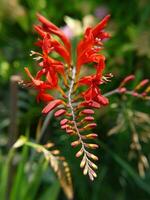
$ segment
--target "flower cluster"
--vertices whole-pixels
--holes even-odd
[[[27,83],[27,86],[32,86],[37,92],[37,101],[43,101],[47,104],[42,111],[42,113],[46,114],[55,109],[55,117],[61,117],[60,125],[62,129],[66,130],[67,133],[74,136],[74,141],[70,144],[74,147],[78,147],[77,158],[82,156],[81,167],[85,176],[87,173],[92,181],[97,176],[94,170],[98,168],[97,167],[92,160],[96,161],[99,158],[89,151],[89,149],[94,149],[99,146],[90,142],[93,138],[98,136],[90,130],[97,125],[93,121],[94,108],[99,108],[109,103],[107,98],[103,96],[100,89],[100,85],[106,82],[111,78],[111,73],[103,77],[103,72],[105,68],[105,56],[100,53],[103,48],[103,40],[110,37],[110,36],[104,29],[110,17],[108,14],[97,26],[87,28],[84,34],[84,38],[77,44],[76,63],[72,63],[71,56],[71,44],[67,37],[64,35],[63,31],[56,26],[41,15],[37,14],[40,25],[35,25],[34,28],[40,37],[35,44],[41,49],[41,52],[37,52],[31,51],[31,54],[37,62],[39,69],[34,78],[27,67],[25,70],[31,81]],[[81,68],[90,63],[92,63],[95,70],[95,74],[84,76],[80,75]]]

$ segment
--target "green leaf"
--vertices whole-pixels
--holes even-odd
[[[35,173],[32,173],[32,181],[28,182],[27,183],[25,192],[23,189],[21,196],[21,200],[35,200],[36,198],[37,192],[39,188],[41,181],[43,173],[47,167],[48,165],[48,163],[47,162],[43,163],[43,159],[44,160],[42,157],[37,165],[37,169],[33,172]]]
[[[1,174],[0,181],[1,179],[0,188],[0,199],[2,199],[2,200],[6,198],[7,186],[8,181],[9,177],[10,166],[12,159],[14,155],[14,149],[11,149],[8,154],[6,161],[4,162],[2,167],[1,168]]]
[[[17,171],[16,175],[14,179],[13,187],[11,193],[10,200],[13,200],[20,199],[21,188],[22,189],[26,190],[25,189],[25,188],[23,184],[24,177],[25,179],[26,177],[24,175],[24,169],[28,154],[28,152],[29,148],[26,146],[24,146],[23,149],[21,156],[22,160],[21,160],[17,169]]]

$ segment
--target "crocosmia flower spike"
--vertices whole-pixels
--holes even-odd
[[[92,181],[97,176],[96,172],[97,166],[95,163],[99,158],[90,151],[99,147],[92,140],[99,136],[91,130],[96,127],[96,123],[94,121],[94,109],[98,109],[109,104],[109,102],[107,98],[103,96],[101,89],[101,85],[107,82],[111,77],[111,73],[105,76],[103,75],[105,67],[105,57],[102,53],[103,45],[103,40],[108,38],[111,36],[104,30],[111,15],[108,15],[98,24],[94,27],[89,27],[86,29],[82,40],[78,43],[76,53],[76,62],[73,64],[71,52],[71,44],[69,40],[65,35],[62,30],[48,20],[43,16],[37,13],[39,24],[33,26],[39,37],[35,45],[40,48],[39,52],[31,51],[31,56],[33,56],[37,64],[37,73],[33,76],[27,67],[24,69],[31,82],[27,82],[26,85],[34,88],[37,92],[37,102],[43,101],[46,104],[42,111],[44,115],[54,110],[54,116],[60,119],[60,127],[65,130],[68,135],[72,136],[73,140],[71,146],[77,148],[76,158],[81,158],[80,166],[83,170],[83,174],[88,176]],[[83,75],[81,72],[84,67],[87,67],[89,72],[93,70],[93,74]]]

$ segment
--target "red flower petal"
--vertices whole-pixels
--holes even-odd
[[[54,100],[47,104],[47,105],[42,111],[43,114],[46,114],[51,111],[56,107],[61,104],[62,104],[62,101],[58,99],[56,99]]]
[[[37,96],[37,101],[39,102],[41,100],[47,102],[51,101],[55,98],[49,94],[43,93],[45,92],[40,92]]]
[[[45,33],[46,34],[43,30],[41,26],[37,25],[33,25],[34,28],[42,38],[45,37]]]
[[[99,61],[97,68],[96,76],[96,80],[98,77],[99,81],[102,77],[102,74],[105,67],[105,61],[104,63],[105,57],[103,60],[102,57]]]
[[[76,63],[77,69],[77,74],[79,74],[81,66],[84,64],[93,62],[98,64],[101,59],[104,60],[105,60],[105,57],[103,55],[99,55],[98,52],[103,49],[103,45],[102,40],[109,37],[109,34],[103,31],[103,28],[106,26],[108,19],[109,21],[110,15],[107,15],[96,27],[92,28],[87,28],[84,34],[84,39],[80,41],[77,47],[77,65]]]
[[[107,23],[110,18],[110,15],[106,15],[108,16],[105,16],[102,20],[97,26],[92,29],[92,34],[93,32],[94,37],[97,37],[101,30],[105,28],[104,27],[108,24]]]
[[[35,87],[36,85],[37,87],[44,83],[43,81],[36,79],[32,76],[28,68],[26,66],[24,69],[27,74],[32,81]]]
[[[70,53],[62,46],[64,45],[62,45],[58,42],[55,40],[50,41],[52,42],[52,45],[57,53],[61,55],[67,63],[69,66],[71,61]]]
[[[51,39],[49,34],[46,34],[44,38],[43,39],[42,49],[45,54],[49,54],[53,49],[52,42],[51,44]]]
[[[43,74],[44,76],[46,72],[45,68],[42,69],[37,72],[37,73],[35,78],[38,79],[40,79]]]
[[[60,62],[60,64],[58,64],[54,65],[54,67],[56,71],[57,72],[63,75],[64,75],[65,71],[64,69],[64,65]]]
[[[56,72],[55,73],[54,69],[50,68],[50,70],[48,71],[46,75],[46,80],[47,78],[48,83],[50,83],[50,85],[54,86],[52,87],[57,87],[58,83],[58,78]]]
[[[90,88],[83,93],[83,95],[86,102],[87,100],[87,102],[92,100],[93,96],[93,88],[91,86]]]
[[[86,76],[80,79],[79,81],[79,85],[91,85],[91,83],[93,75],[89,76]]]

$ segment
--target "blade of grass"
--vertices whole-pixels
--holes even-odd
[[[21,200],[34,200],[36,199],[36,195],[40,185],[43,173],[46,169],[48,165],[48,162],[44,161],[46,162],[43,162],[44,160],[43,156],[41,160],[40,158],[40,163],[39,161],[38,166],[33,175],[32,181],[30,182],[28,182],[27,186],[26,184],[26,189],[24,193],[22,193]]]
[[[22,160],[20,162],[19,167],[18,165],[16,176],[14,180],[13,187],[11,191],[10,198],[10,200],[13,200],[20,199],[20,194],[22,186],[24,190],[25,189],[22,183],[23,183],[23,179],[27,177],[24,176],[24,167],[27,160],[28,152],[29,148],[26,146],[24,146],[23,149],[21,156]]]
[[[47,128],[51,118],[52,118],[53,114],[53,112],[50,112],[45,118],[44,122],[41,128],[40,135],[39,133],[37,139],[36,137],[36,142],[39,143],[43,136]]]
[[[1,176],[0,191],[0,198],[4,200],[5,198],[6,200],[7,187],[9,172],[10,168],[10,164],[14,155],[14,151],[15,153],[14,149],[10,149],[10,150],[9,152],[6,160],[3,164],[3,165],[1,169]]]

